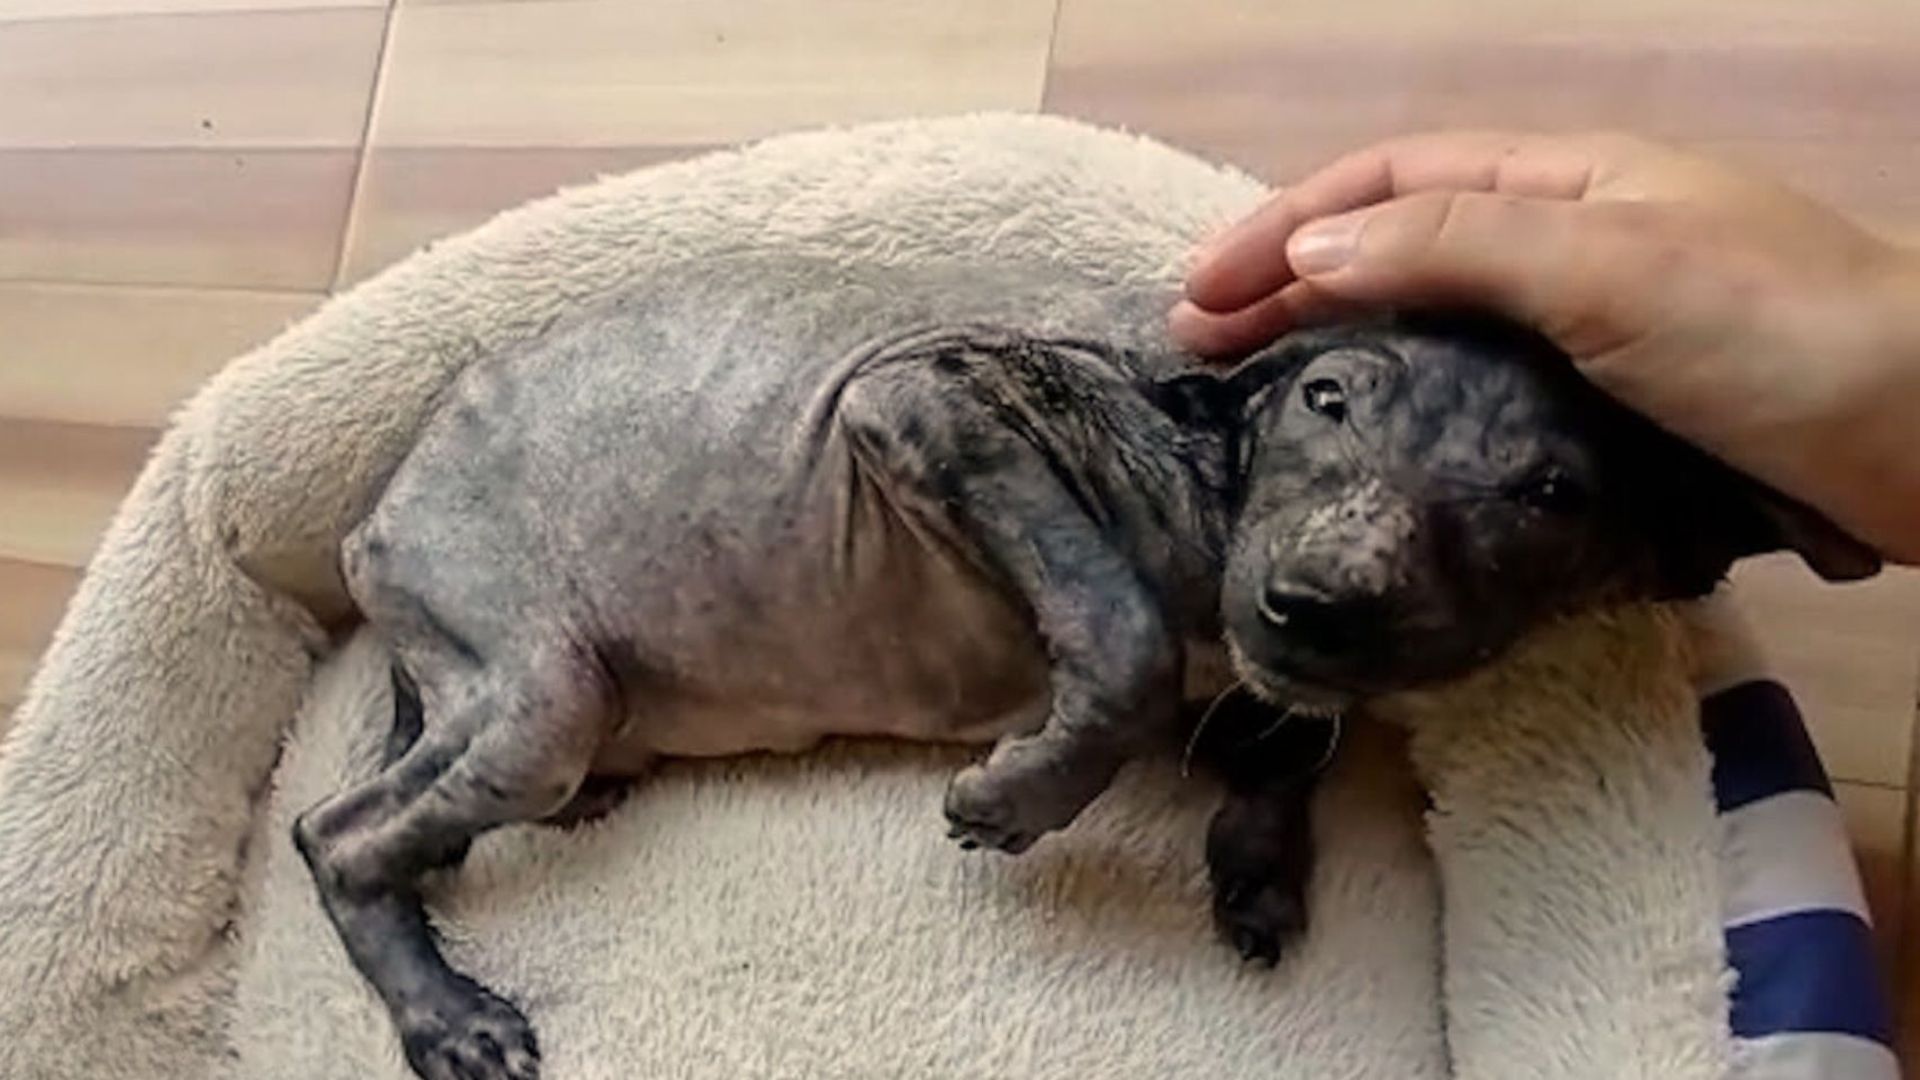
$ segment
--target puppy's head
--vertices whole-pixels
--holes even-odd
[[[1878,571],[1879,557],[1818,514],[1756,483],[1628,412],[1587,385],[1553,346],[1510,325],[1477,319],[1403,318],[1294,335],[1227,375],[1183,374],[1161,384],[1161,397],[1184,423],[1216,426],[1230,444],[1239,502],[1220,603],[1226,634],[1242,676],[1262,695],[1305,708],[1336,709],[1359,697],[1453,677],[1493,658],[1522,634],[1551,617],[1612,600],[1689,598],[1711,591],[1740,556],[1791,548],[1828,580],[1858,578]]]

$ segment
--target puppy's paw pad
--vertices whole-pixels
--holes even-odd
[[[1286,951],[1304,935],[1307,925],[1305,901],[1298,886],[1287,883],[1264,882],[1251,879],[1233,879],[1215,883],[1214,920],[1219,934],[1244,960],[1275,966]]]
[[[1011,854],[1019,854],[1030,848],[1037,839],[1034,835],[977,823],[966,824],[955,822],[950,824],[948,832],[949,839],[955,839],[961,849],[969,851],[988,848]]]
[[[531,1025],[512,1005],[492,994],[476,988],[469,994],[440,1003],[438,1007],[406,1018],[402,1040],[408,1062],[424,1080],[539,1080],[539,1051]]]
[[[1031,827],[1023,821],[1020,803],[1007,796],[1007,787],[983,766],[970,766],[955,776],[947,791],[944,810],[949,826],[948,835],[969,851],[984,846],[1016,855],[1030,847],[1046,829]]]

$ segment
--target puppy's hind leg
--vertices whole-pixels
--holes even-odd
[[[434,720],[382,773],[310,809],[295,822],[295,839],[313,874],[320,897],[354,964],[383,1000],[399,1031],[408,1062],[426,1080],[535,1080],[539,1052],[530,1026],[514,1007],[449,966],[435,942],[421,906],[418,880],[426,871],[458,862],[475,836],[500,825],[538,819],[564,806],[583,780],[603,733],[607,706],[605,691],[568,658],[529,650],[521,660],[452,664],[427,682]],[[409,710],[420,709],[405,680],[396,678],[396,750],[403,741]]]

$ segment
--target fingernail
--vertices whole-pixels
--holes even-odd
[[[1196,269],[1210,263],[1228,239],[1232,230],[1224,229],[1208,237],[1190,250],[1188,254],[1187,265],[1189,270]]]
[[[1339,269],[1351,260],[1357,248],[1362,222],[1361,217],[1350,215],[1326,220],[1304,227],[1291,237],[1287,246],[1288,262],[1296,275],[1303,276],[1327,273]]]
[[[1167,318],[1167,327],[1170,334],[1176,341],[1191,347],[1193,343],[1204,340],[1204,329],[1205,317],[1197,306],[1187,300],[1180,300],[1169,312]]]

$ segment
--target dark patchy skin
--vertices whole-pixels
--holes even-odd
[[[391,1011],[413,1068],[430,1080],[536,1076],[533,1032],[513,1006],[448,967],[433,942],[416,891],[423,872],[458,861],[475,835],[502,824],[566,815],[588,777],[634,776],[656,757],[802,750],[829,734],[997,743],[986,760],[954,777],[944,810],[960,843],[1017,852],[1072,821],[1126,761],[1179,734],[1181,700],[1210,700],[1230,685],[1219,664],[1223,631],[1241,681],[1261,697],[1313,713],[1473,667],[1540,620],[1607,597],[1685,591],[1637,515],[1686,509],[1626,483],[1619,463],[1679,452],[1647,431],[1585,416],[1595,406],[1533,341],[1395,323],[1291,340],[1225,379],[1190,372],[1161,334],[1165,290],[1103,286],[1042,270],[872,272],[751,259],[699,267],[662,292],[636,295],[472,369],[452,388],[342,557],[354,599],[394,648],[398,721],[387,769],[301,816],[295,835],[349,954]],[[1218,923],[1243,954],[1272,959],[1304,923],[1308,794],[1327,736],[1311,727],[1273,727],[1274,712],[1243,693],[1220,697],[1207,741],[1233,740],[1227,800],[1207,839]],[[1783,539],[1723,536],[1684,570],[1716,576],[1733,556]]]

